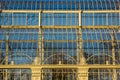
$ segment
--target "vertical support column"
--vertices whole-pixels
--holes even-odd
[[[79,25],[81,28],[82,24],[82,11],[80,9],[79,14]]]
[[[8,43],[9,33],[7,29],[6,36],[6,53],[5,64],[8,65]],[[8,71],[9,70],[5,69],[5,80],[8,80]]]
[[[32,64],[37,65],[41,65],[42,63],[42,59],[40,58],[44,55],[41,54],[43,53],[42,50],[42,35],[41,22],[41,12],[39,12],[39,21],[38,22],[39,26],[38,31],[39,29],[38,34],[38,51],[34,60],[34,63]],[[33,68],[31,69],[32,71],[32,80],[41,80],[41,67],[40,69],[38,68]]]
[[[40,25],[39,23],[40,28],[39,29],[40,35],[40,39],[39,40],[41,43],[40,47],[41,45],[41,58],[42,56],[41,60],[41,64],[44,64],[44,30],[43,32],[41,25],[42,27],[41,23],[42,25],[42,20],[41,15],[42,11],[39,15],[39,21]]]
[[[38,49],[39,47],[38,52],[38,57],[41,65],[42,63],[41,57],[42,55],[42,50],[41,52],[42,46],[42,41],[41,43],[42,38],[42,34],[41,31],[42,33],[41,26],[41,12],[39,12],[39,27],[38,38],[38,42],[39,40],[38,45]]]
[[[8,34],[8,30],[7,29],[6,36],[6,55],[5,64],[8,65],[8,38],[9,38]]]
[[[38,67],[37,69],[35,68],[30,69],[32,70],[32,80],[42,80],[41,77],[41,68],[39,69]]]
[[[41,12],[39,12],[38,25],[39,25],[38,32],[38,51],[34,60],[34,64],[36,65],[41,64],[41,57],[40,59],[41,55],[41,27],[40,29],[41,23],[40,24],[41,20],[40,22],[41,16]]]
[[[38,65],[39,64],[41,64],[42,60],[41,59],[41,54],[42,56],[41,52],[42,54],[41,47],[42,49],[41,44],[42,46],[41,39],[41,28],[39,28],[38,35],[38,51],[35,59],[35,63]]]
[[[112,53],[113,65],[117,64],[115,62],[115,42],[114,33],[114,29],[111,36],[112,40]],[[113,80],[117,80],[117,76],[116,69],[113,69]]]
[[[79,17],[78,24],[79,22],[79,27],[80,27],[77,32],[77,38],[78,42],[77,43],[77,56],[76,54],[77,58],[77,64],[80,64],[80,54],[79,54],[81,51],[81,45],[82,47],[81,39],[82,41],[81,36],[82,38],[81,31],[81,27],[82,25],[81,20],[82,22],[81,15],[81,11],[79,11],[78,16],[79,16],[78,19]]]
[[[43,35],[44,37],[43,33],[44,34],[42,30],[42,64],[44,64],[44,38]]]
[[[82,42],[83,44],[82,39],[82,13],[80,10],[79,15],[79,27],[80,27],[78,31],[78,39],[79,41],[77,45],[77,64],[80,65],[86,65],[86,61],[83,53],[82,46]],[[78,68],[78,76],[77,80],[88,80],[88,68]]]
[[[41,44],[39,45],[41,46],[40,49],[40,53],[41,57],[40,55],[41,61],[41,65],[45,64],[44,63],[44,32],[42,28],[42,14],[41,16],[42,12],[42,10],[39,14],[39,21],[40,25],[39,23],[40,28],[39,26],[40,37],[39,40]],[[40,78],[41,76],[41,80],[43,80],[43,74],[41,74]],[[43,70],[40,71],[43,72]]]
[[[78,31],[78,39],[79,41],[77,45],[77,49],[81,50],[77,52],[77,56],[78,64],[84,64],[82,65],[86,64],[85,58],[83,53],[82,46],[82,42],[83,44],[82,39],[82,11],[80,11],[79,14],[79,27],[80,27]]]

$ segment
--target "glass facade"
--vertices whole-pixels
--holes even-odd
[[[1,0],[0,3],[0,80],[119,80],[120,78],[120,38],[120,0]]]

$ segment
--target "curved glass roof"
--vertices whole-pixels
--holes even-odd
[[[120,8],[119,4],[120,6],[120,0],[1,0],[0,5],[0,7],[3,11],[4,9],[8,10],[12,10],[10,9],[17,10],[107,10],[105,9],[110,10],[118,10]]]

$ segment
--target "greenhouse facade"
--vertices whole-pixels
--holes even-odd
[[[120,0],[0,0],[0,80],[120,80]]]

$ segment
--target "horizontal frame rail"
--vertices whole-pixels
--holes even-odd
[[[2,10],[2,12],[9,13],[40,13],[38,12],[47,13],[80,13],[78,12],[87,13],[120,13],[120,10],[82,10],[84,11],[80,10]]]
[[[9,42],[112,42],[112,40],[9,40]],[[0,42],[6,42],[6,40],[0,40]],[[120,40],[115,40],[116,42],[120,42]],[[54,35],[54,34],[53,33],[53,35]]]
[[[19,28],[17,29],[22,28],[82,28],[87,29],[92,28],[97,29],[101,28],[102,29],[111,28],[112,29],[116,28],[120,28],[120,26],[2,26],[4,25],[0,26],[0,28],[7,28],[5,29],[10,28]]]
[[[107,65],[100,64],[86,65],[65,65],[62,64],[58,65],[0,65],[0,69],[14,69],[12,68],[17,69],[26,69],[31,68],[29,69],[36,68],[48,69],[57,68],[69,68],[73,69],[82,68],[91,68],[95,69],[93,68],[100,69],[111,69],[115,68],[116,69],[120,69],[120,65],[111,65],[107,64]]]

